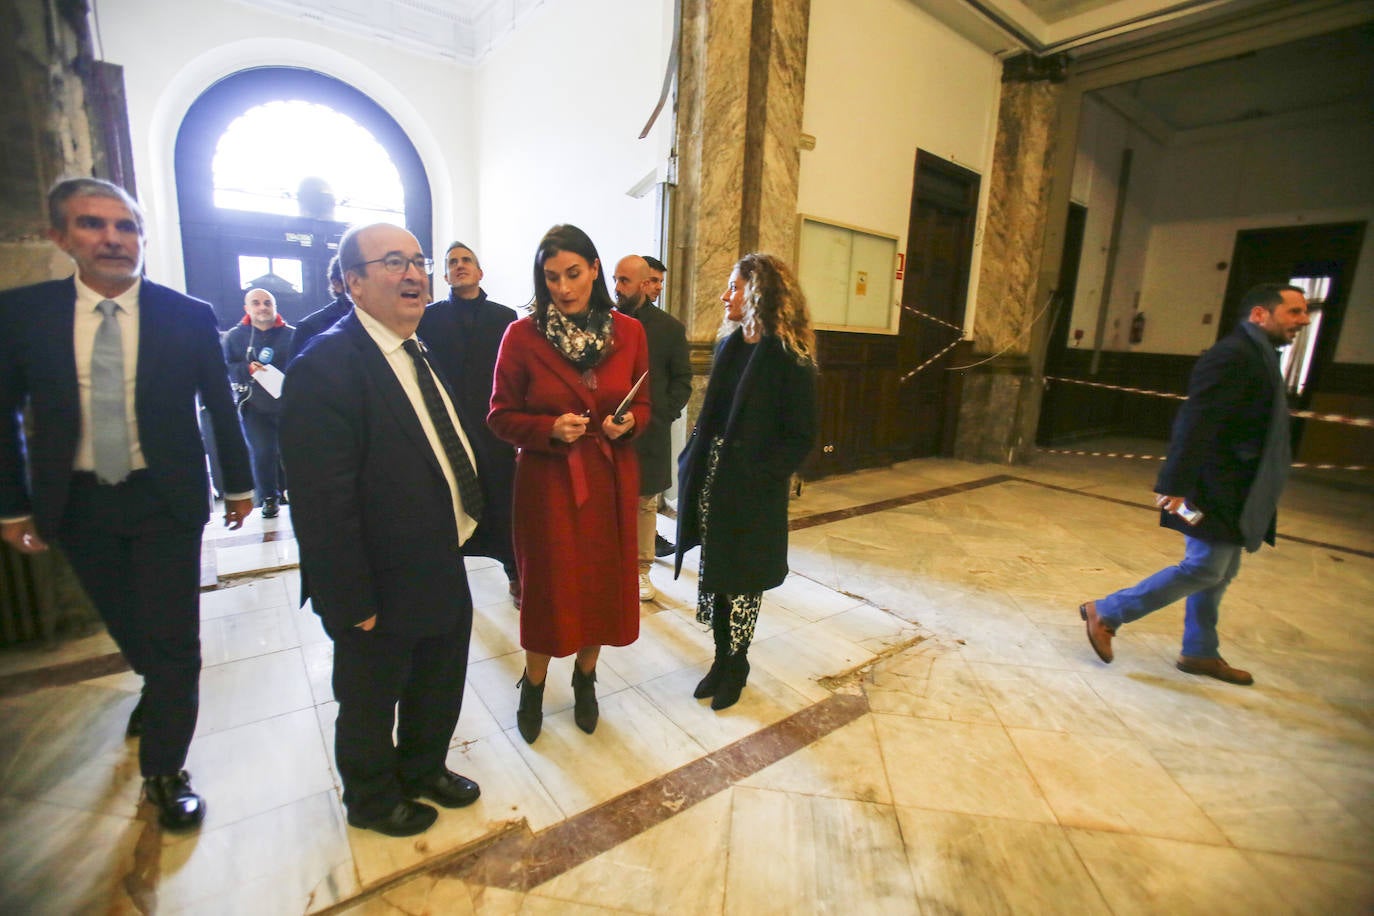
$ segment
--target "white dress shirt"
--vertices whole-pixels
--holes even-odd
[[[453,504],[460,542],[465,542],[475,531],[477,524],[463,509],[455,475],[424,401],[416,375],[416,366],[412,357],[402,348],[406,339],[417,339],[413,333],[409,338],[401,338],[363,310],[355,306],[354,311],[363,327],[381,351],[401,385],[419,421],[446,479]],[[474,468],[476,464],[474,453],[444,385],[436,378],[435,383],[451,421]]]

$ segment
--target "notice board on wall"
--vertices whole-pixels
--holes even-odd
[[[876,333],[897,333],[898,327],[895,275],[898,241],[895,237],[802,215],[798,243],[798,279],[807,298],[814,326],[824,329]]]

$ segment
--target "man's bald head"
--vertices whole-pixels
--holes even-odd
[[[641,306],[645,299],[644,285],[649,276],[649,268],[644,258],[638,255],[629,255],[622,258],[616,266],[614,277],[614,288],[617,304],[622,311],[633,312]]]
[[[277,309],[275,299],[272,293],[262,288],[253,288],[246,293],[244,303],[245,312],[253,326],[259,330],[267,330],[275,324],[277,317]]]

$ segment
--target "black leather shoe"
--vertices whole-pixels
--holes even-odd
[[[694,698],[701,699],[714,696],[720,684],[725,663],[724,658],[717,656],[706,674],[696,687],[693,694]]]
[[[204,800],[191,789],[189,773],[183,770],[175,774],[149,777],[145,778],[144,786],[146,799],[158,809],[160,822],[164,828],[173,831],[189,830],[199,825],[204,819],[206,808]]]
[[[655,537],[654,556],[660,558],[668,557],[674,555],[676,551],[675,545],[656,533]]]
[[[422,796],[447,808],[458,808],[473,804],[480,796],[480,789],[477,783],[445,768],[435,775],[419,782],[403,784],[403,792],[409,799]]]
[[[144,708],[145,694],[141,693],[138,701],[130,714],[126,728],[126,738],[137,738],[142,736],[143,732]]]
[[[268,519],[277,517],[279,513],[279,509],[277,499],[273,497],[264,498],[261,514],[263,518]]]
[[[349,812],[347,816],[348,823],[352,826],[381,833],[388,836],[399,837],[411,836],[427,830],[437,819],[437,811],[431,806],[411,800],[401,800],[387,815],[377,818],[364,818]]]

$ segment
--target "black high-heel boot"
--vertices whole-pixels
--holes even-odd
[[[517,729],[524,740],[532,745],[542,731],[542,705],[545,683],[534,685],[529,681],[528,673],[524,672],[517,683],[520,690],[520,698],[517,713]]]
[[[721,602],[718,597],[713,605],[712,627],[715,655],[712,665],[706,674],[696,687],[693,694],[694,698],[701,699],[714,696],[719,687],[721,679],[729,653],[729,604]]]
[[[571,682],[574,694],[574,720],[578,727],[589,734],[594,732],[599,720],[599,706],[595,693],[596,674],[594,669],[589,673],[583,673],[575,664]]]
[[[722,672],[711,703],[711,708],[718,711],[734,705],[738,700],[746,682],[750,667],[746,654],[743,650],[738,653],[727,657],[722,663]]]

